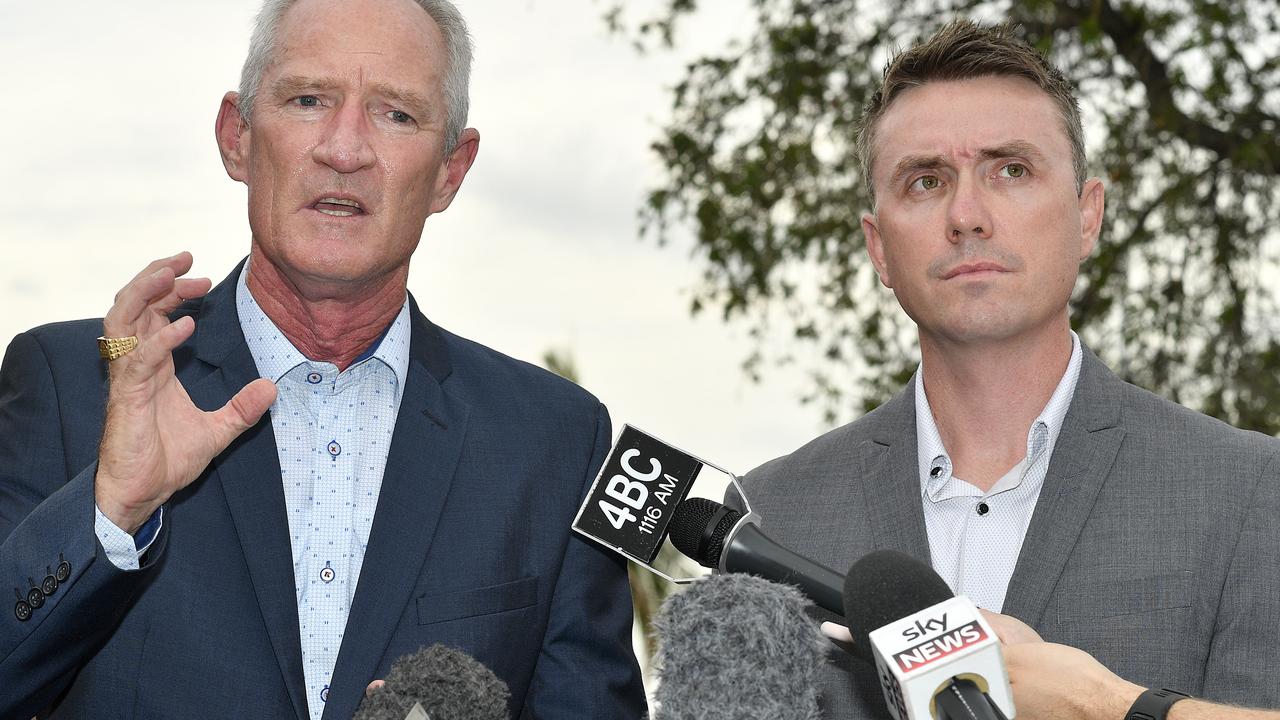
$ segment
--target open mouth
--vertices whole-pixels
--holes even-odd
[[[325,197],[316,201],[311,207],[324,214],[336,217],[348,217],[364,214],[364,210],[357,201],[341,198]]]

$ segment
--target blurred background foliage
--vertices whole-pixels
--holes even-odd
[[[711,312],[747,328],[757,342],[743,369],[758,381],[774,363],[798,363],[810,379],[801,399],[820,408],[829,423],[857,417],[899,391],[919,360],[913,328],[889,292],[880,287],[864,251],[859,215],[869,208],[854,155],[854,122],[880,79],[886,58],[959,15],[985,22],[1010,21],[1076,83],[1083,110],[1092,173],[1106,180],[1108,213],[1099,247],[1083,266],[1072,304],[1073,326],[1121,377],[1239,426],[1274,434],[1280,431],[1280,323],[1276,311],[1280,88],[1280,1],[1146,0],[951,0],[736,0],[754,19],[747,34],[693,60],[671,92],[672,117],[651,142],[664,171],[640,211],[642,233],[661,242],[690,233],[702,281],[692,289],[691,312]],[[699,10],[699,0],[662,0],[642,11],[621,0],[604,0],[604,22],[643,52],[679,50],[681,21]]]

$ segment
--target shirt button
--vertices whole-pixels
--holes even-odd
[[[935,479],[939,477],[942,472],[942,468],[936,466],[931,469],[930,473],[930,477]]]
[[[335,440],[333,440],[328,444],[327,449],[331,456],[336,457],[341,454],[341,445]]]
[[[983,516],[987,514],[990,509],[988,504],[984,502],[979,502],[976,507],[976,511],[979,516]]]
[[[321,374],[317,372],[310,372],[306,377],[307,382],[311,384],[317,384],[321,382],[323,378]]]
[[[327,562],[325,567],[320,572],[320,579],[325,583],[330,583],[335,577],[335,571],[330,566],[328,562]]]
[[[321,690],[320,694],[320,698],[323,702],[327,702],[327,698],[329,693],[329,685],[325,685],[323,689]]]

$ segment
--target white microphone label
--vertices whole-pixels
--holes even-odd
[[[647,565],[653,562],[665,538],[674,508],[684,500],[703,465],[702,461],[629,425],[625,425],[605,461],[573,524],[573,529]]]
[[[406,716],[404,720],[430,720],[430,717],[421,704],[422,703],[416,703]]]
[[[870,638],[886,702],[896,720],[931,720],[935,717],[933,704],[936,694],[955,677],[970,679],[998,705],[1007,717],[1014,717],[1014,708],[998,639],[995,633],[969,599],[962,596],[952,598],[871,632]]]

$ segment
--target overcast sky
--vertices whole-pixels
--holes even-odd
[[[689,289],[699,273],[686,245],[658,246],[637,236],[636,209],[659,168],[647,148],[669,111],[668,89],[680,75],[680,55],[638,56],[624,39],[608,36],[598,2],[551,0],[461,1],[477,45],[470,122],[482,136],[479,158],[451,209],[429,219],[411,269],[410,289],[433,322],[516,357],[537,362],[548,347],[571,351],[585,386],[609,405],[616,430],[627,421],[738,473],[793,449],[825,429],[817,411],[798,404],[804,380],[798,372],[770,371],[761,386],[748,382],[738,368],[748,349],[745,329],[688,316]],[[0,199],[0,341],[45,322],[102,315],[116,290],[149,260],[187,248],[196,256],[195,273],[221,280],[249,248],[244,187],[225,176],[213,140],[213,123],[221,95],[236,85],[258,0],[67,2],[9,4],[0,27],[0,67],[5,67],[8,104],[0,119],[4,147]],[[745,14],[704,18],[685,33],[685,47],[710,47],[750,22]]]

